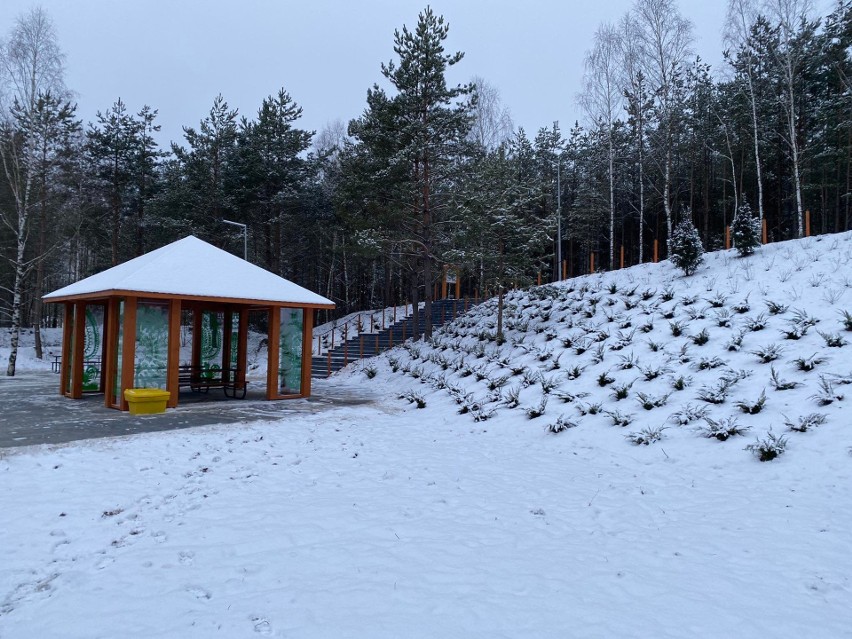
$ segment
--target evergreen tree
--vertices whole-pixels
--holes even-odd
[[[743,202],[740,206],[732,221],[731,230],[734,245],[740,256],[747,256],[753,254],[756,248],[760,246],[761,240],[761,222],[755,217],[752,214],[751,208],[747,202]]]
[[[700,236],[692,221],[690,212],[687,210],[673,232],[669,248],[671,262],[683,271],[686,276],[692,275],[703,261],[703,255],[704,251]]]

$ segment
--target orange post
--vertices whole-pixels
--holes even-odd
[[[361,335],[359,341],[360,341],[359,350],[359,358],[363,360],[364,354],[364,337],[365,336]]]
[[[562,263],[562,280],[567,279],[567,260],[563,260]]]
[[[541,276],[541,272],[539,271],[537,275],[537,284],[540,286],[542,282]]]
[[[805,214],[805,236],[808,237],[811,235],[811,218],[810,211],[806,209]]]
[[[762,241],[763,245],[768,243],[767,234],[767,223],[765,217],[762,221]]]
[[[623,269],[624,267],[624,246],[620,246],[620,268]]]
[[[590,252],[590,273],[594,273],[595,272],[594,268],[594,252]]]
[[[731,241],[730,226],[726,226],[725,229],[725,248],[730,250],[731,246]]]
[[[659,260],[659,252],[658,250],[659,244],[657,239],[654,240],[653,251],[653,260],[656,264]]]
[[[446,300],[448,292],[448,284],[447,280],[448,266],[444,264],[442,271],[441,298]]]

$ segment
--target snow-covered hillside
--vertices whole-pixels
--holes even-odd
[[[413,343],[315,384],[318,399],[329,385],[344,385],[373,404],[290,412],[282,421],[213,427],[0,452],[0,637],[22,637],[655,637],[849,637],[852,626],[852,429],[844,410],[852,399],[852,337],[846,313],[852,310],[852,233],[766,246],[744,260],[730,252],[711,254],[695,276],[685,279],[668,264],[647,265],[511,294],[506,301],[506,343],[496,344],[493,301],[439,332],[431,344]],[[785,453],[765,463],[745,448],[770,432],[787,443]]]

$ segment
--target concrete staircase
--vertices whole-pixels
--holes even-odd
[[[325,378],[352,362],[372,357],[402,343],[414,334],[414,315],[393,324],[384,330],[376,333],[363,333],[337,346],[323,355],[312,357],[312,378],[317,379]],[[437,328],[451,321],[475,305],[473,300],[458,299],[460,300],[445,299],[432,301],[432,328]],[[422,334],[425,324],[425,310],[421,308],[417,314],[419,329]]]

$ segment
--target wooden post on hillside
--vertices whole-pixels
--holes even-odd
[[[726,250],[731,248],[731,241],[730,226],[726,226],[725,229],[725,248]]]
[[[448,281],[447,283],[448,266],[444,265],[442,269],[441,299],[446,299],[448,294]]]
[[[805,237],[810,237],[811,233],[811,218],[810,211],[806,209],[805,214]]]
[[[653,262],[656,263],[659,261],[658,246],[658,240],[656,239],[654,240],[653,249]]]
[[[563,280],[567,279],[567,260],[563,260],[562,263],[562,278]]]
[[[590,252],[590,274],[592,274],[595,272],[594,261],[594,252]]]
[[[764,245],[768,243],[767,234],[767,222],[765,218],[762,221],[762,242]]]
[[[624,248],[623,244],[620,248],[620,268],[623,269],[624,267]]]

